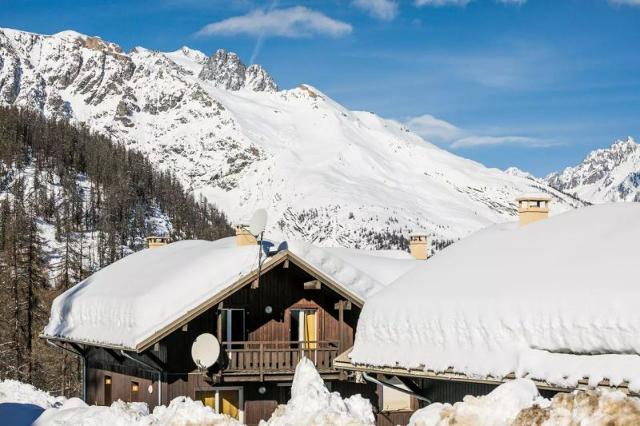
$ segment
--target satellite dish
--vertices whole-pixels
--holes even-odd
[[[201,369],[207,369],[213,365],[217,360],[220,354],[220,345],[216,337],[209,333],[205,333],[198,336],[192,345],[191,353],[194,363]]]
[[[265,209],[257,209],[253,215],[250,222],[249,230],[251,234],[257,237],[265,231],[267,220],[267,213]]]

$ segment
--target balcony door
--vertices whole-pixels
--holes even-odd
[[[232,342],[241,342],[245,340],[246,333],[245,332],[245,309],[237,309],[231,308],[222,310],[222,340],[227,346],[228,351],[232,348]]]
[[[314,349],[317,347],[318,335],[318,311],[315,309],[291,309],[291,340],[294,342],[298,342],[299,348],[305,350]]]

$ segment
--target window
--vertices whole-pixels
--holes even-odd
[[[243,387],[224,387],[203,391],[196,391],[196,400],[202,401],[204,405],[212,408],[215,412],[228,415],[242,422],[244,421],[243,400]]]
[[[106,376],[105,374],[104,379],[104,405],[109,407],[112,403],[112,377],[110,376]]]
[[[132,380],[131,385],[130,398],[130,402],[139,402],[139,383]]]
[[[245,309],[222,309],[222,342],[228,342],[228,349],[232,348],[230,342],[240,342],[245,340]]]

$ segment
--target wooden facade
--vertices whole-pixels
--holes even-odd
[[[370,399],[375,407],[377,399],[376,385],[347,382],[345,373],[341,373],[333,367],[333,359],[353,344],[354,332],[360,311],[357,301],[349,300],[293,261],[285,259],[262,275],[259,281],[247,284],[185,324],[177,324],[177,328],[141,353],[86,345],[84,352],[87,369],[87,402],[101,405],[117,400],[146,402],[150,407],[169,403],[174,397],[185,396],[200,400],[238,418],[248,424],[257,424],[260,419],[268,419],[277,405],[288,402],[293,374],[298,361],[303,355],[313,361],[330,388],[340,392],[345,397],[358,393]],[[206,371],[199,371],[191,358],[191,343],[202,333],[215,334],[221,343],[221,354],[216,364]]]

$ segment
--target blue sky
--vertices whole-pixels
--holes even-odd
[[[350,109],[367,110],[405,122],[438,145],[491,166],[503,168],[514,165],[539,175],[579,162],[591,149],[610,145],[615,139],[630,136],[640,139],[640,0],[329,0],[303,1],[201,0],[107,1],[0,0],[0,25],[46,34],[71,29],[118,43],[126,50],[138,45],[168,51],[187,45],[210,54],[220,47],[238,52],[246,63],[253,58],[266,67],[283,89],[304,82],[315,86]]]

